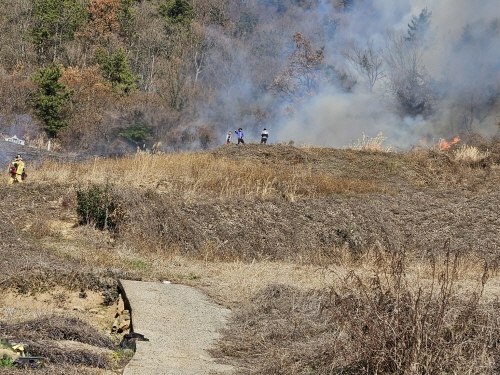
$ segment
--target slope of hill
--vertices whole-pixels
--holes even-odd
[[[62,287],[69,291],[87,290],[102,293],[102,303],[115,303],[117,295],[116,279],[168,280],[200,287],[220,303],[235,310],[231,330],[225,334],[215,355],[249,374],[283,373],[302,374],[316,367],[316,374],[327,374],[329,366],[336,366],[338,373],[373,368],[374,364],[361,355],[353,359],[347,353],[361,343],[366,333],[356,331],[359,321],[374,319],[373,314],[401,320],[398,327],[405,331],[405,317],[394,313],[408,311],[425,320],[420,334],[427,337],[436,321],[444,327],[465,326],[480,318],[493,339],[500,330],[490,319],[498,308],[488,302],[496,296],[499,262],[500,153],[498,142],[476,144],[476,157],[461,157],[457,149],[445,151],[421,150],[405,153],[305,148],[281,145],[230,145],[202,153],[158,154],[141,153],[118,159],[97,158],[75,164],[48,160],[33,170],[26,184],[0,187],[0,267],[2,288],[32,295]],[[102,232],[93,221],[76,213],[82,198],[90,190],[114,203],[107,215],[114,224]],[[439,331],[441,336],[433,337],[433,349],[449,368],[461,368],[465,363],[451,360],[461,350],[462,340],[446,349],[446,331]],[[345,321],[354,307],[347,295],[354,295],[371,308]],[[379,310],[381,305],[371,303],[382,295],[397,309]],[[487,345],[485,336],[467,331],[474,345]],[[339,324],[356,332],[350,341],[337,329]],[[379,361],[386,372],[395,366],[388,355]],[[410,345],[416,355],[429,361],[429,353]],[[379,345],[388,345],[371,336],[373,353]],[[336,302],[342,306],[343,316],[332,313]],[[380,285],[380,293],[370,287],[374,276]],[[278,361],[278,352],[294,360]],[[0,319],[7,324],[6,305]],[[88,372],[99,371],[88,362]],[[247,331],[247,324],[256,326],[254,332]],[[381,326],[373,320],[368,329]],[[328,333],[328,343],[320,338]],[[71,315],[67,310],[55,313]],[[62,360],[61,365],[75,366]],[[303,308],[292,304],[298,300]],[[360,280],[354,286],[349,280]]]

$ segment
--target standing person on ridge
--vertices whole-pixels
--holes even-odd
[[[22,182],[24,178],[23,178],[25,167],[25,165],[20,154],[18,154],[15,159],[15,160],[10,163],[9,168],[7,174],[10,175],[9,181],[8,183],[9,185],[15,183],[13,182],[17,182],[21,183]]]
[[[267,141],[269,134],[266,128],[264,128],[261,134],[261,144],[266,144],[267,142]]]
[[[237,129],[239,130],[235,130],[235,134],[237,135],[237,140],[238,140],[237,144],[239,145],[240,143],[244,144],[245,143],[243,138],[244,136],[244,132],[243,134],[242,128]]]
[[[233,132],[229,131],[226,137],[226,143],[225,143],[226,145],[231,143],[232,133]]]

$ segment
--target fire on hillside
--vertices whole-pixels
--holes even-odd
[[[460,142],[461,140],[460,136],[456,135],[453,139],[448,141],[444,139],[439,139],[439,141],[428,146],[427,140],[423,139],[419,141],[419,145],[414,147],[413,149],[421,150],[424,149],[428,149],[441,150],[441,151],[449,149],[452,146]]]
[[[438,146],[440,150],[444,150],[448,149],[453,145],[457,144],[461,140],[459,136],[457,135],[451,141],[447,141],[444,139],[440,139]]]

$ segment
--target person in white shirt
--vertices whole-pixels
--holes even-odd
[[[261,144],[266,144],[267,142],[267,141],[269,134],[266,128],[264,128],[261,134]]]

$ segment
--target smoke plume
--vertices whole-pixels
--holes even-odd
[[[242,94],[249,95],[238,102],[253,103],[254,108],[259,108],[267,115],[258,117],[250,110],[244,115],[233,113],[232,121],[237,121],[247,128],[249,135],[256,140],[262,127],[270,129],[270,143],[294,141],[296,145],[303,143],[332,147],[344,147],[364,134],[373,137],[382,132],[388,143],[399,149],[407,149],[424,139],[430,142],[470,133],[497,134],[500,91],[500,20],[497,0],[485,0],[476,3],[466,0],[443,1],[433,0],[370,0],[348,1],[349,7],[343,7],[339,1],[324,1],[308,7],[293,6],[296,2],[288,2],[288,23],[276,23],[272,18],[265,22],[271,13],[269,5],[278,1],[262,0],[258,4],[261,11],[260,22],[265,24],[259,32],[276,36],[273,46],[282,56],[278,66],[268,66],[274,77],[285,71],[295,47],[291,36],[296,32],[302,33],[316,50],[323,47],[324,67],[320,73],[318,89],[306,100],[287,99],[272,91],[255,99],[256,75],[271,86],[273,77],[258,73],[238,60],[246,72],[238,76],[239,95],[234,95],[234,87],[227,87],[220,95],[221,107],[240,108],[234,98]],[[383,73],[372,87],[346,56],[356,48],[363,50],[369,47],[376,56],[383,60]],[[388,64],[387,56],[398,52],[398,46],[405,49],[400,53],[406,60],[398,66]],[[252,55],[252,45],[232,46],[232,52],[240,56]],[[428,23],[417,24],[425,9]]]

